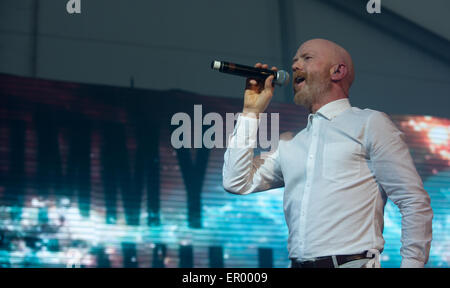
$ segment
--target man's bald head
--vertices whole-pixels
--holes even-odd
[[[331,41],[323,39],[313,39],[302,44],[298,50],[293,60],[292,68],[293,72],[293,86],[295,95],[294,100],[296,104],[304,106],[311,111],[313,111],[327,103],[338,99],[348,97],[350,88],[354,79],[354,69],[352,60],[350,54],[343,48],[337,44]]]
[[[323,57],[328,59],[330,65],[335,65],[342,64],[347,67],[347,72],[344,78],[341,80],[344,87],[343,87],[348,97],[348,92],[354,80],[354,68],[352,59],[349,53],[342,47],[334,42],[324,39],[314,39],[304,42],[299,49],[299,51],[306,50],[313,50],[318,52]]]

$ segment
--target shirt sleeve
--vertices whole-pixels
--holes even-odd
[[[398,206],[402,217],[402,229],[401,238],[402,246],[400,251],[402,258],[401,267],[423,267],[428,260],[430,247],[432,238],[432,223],[433,213],[430,204],[430,198],[427,192],[424,190],[422,181],[416,170],[408,148],[403,139],[403,133],[398,130],[386,114],[379,112],[373,112],[368,121],[366,134],[368,138],[368,148],[373,171],[378,182],[391,200]]]
[[[257,139],[258,119],[239,115],[236,126],[228,141],[228,147],[224,155],[223,178],[223,185],[225,190],[231,193],[238,194],[247,194],[282,187],[284,183],[279,163],[278,148],[254,158],[254,149],[257,145]]]

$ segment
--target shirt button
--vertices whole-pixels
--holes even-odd
[[[312,153],[309,157],[311,160],[313,157]]]

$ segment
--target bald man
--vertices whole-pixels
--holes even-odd
[[[223,179],[224,189],[231,193],[246,194],[267,190],[284,186],[284,210],[289,232],[288,242],[289,257],[293,268],[314,267],[334,268],[380,267],[379,257],[384,247],[383,230],[383,213],[387,198],[391,199],[399,208],[402,215],[402,230],[401,267],[423,267],[428,259],[432,235],[431,228],[433,214],[430,204],[430,199],[415,168],[408,149],[402,138],[402,134],[384,113],[368,109],[363,110],[350,105],[348,97],[354,78],[354,70],[351,57],[345,49],[333,42],[323,39],[313,39],[302,44],[292,60],[294,102],[310,110],[307,127],[297,134],[282,134],[276,149],[259,157],[254,156],[259,114],[265,111],[274,93],[271,76],[264,81],[247,78],[244,96],[244,107],[228,143],[240,143],[240,146],[227,149],[224,156]],[[255,67],[268,68],[267,64],[256,63]]]

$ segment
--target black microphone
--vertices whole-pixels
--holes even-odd
[[[258,68],[227,62],[221,61],[212,61],[211,66],[212,70],[217,70],[220,72],[251,78],[265,79],[271,75],[275,76],[273,83],[281,86],[289,83],[289,74],[285,71],[281,70],[277,71],[273,71],[268,69]]]

